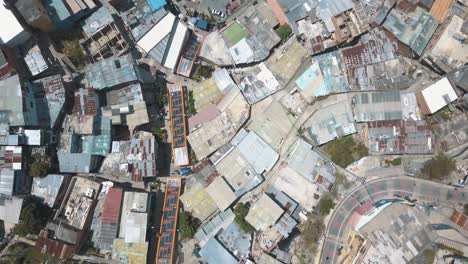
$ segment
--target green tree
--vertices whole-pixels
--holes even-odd
[[[365,145],[361,142],[356,142],[352,136],[348,136],[336,139],[329,143],[325,147],[325,151],[329,154],[332,161],[338,165],[344,168],[346,167],[355,161],[363,157],[368,155],[368,151]]]
[[[394,158],[396,159],[389,160],[385,160],[385,161],[388,165],[397,166],[401,165],[402,163],[402,159],[400,158]]]
[[[194,234],[195,234],[196,230],[200,225],[201,224],[199,220],[191,215],[190,213],[186,212],[182,209],[179,214],[179,223],[180,237],[182,240],[185,239],[189,239],[193,238]]]
[[[332,197],[329,195],[324,195],[320,200],[318,205],[319,207],[320,213],[324,216],[329,214],[332,208],[333,209],[335,206],[335,204]]]
[[[435,180],[440,181],[444,180],[447,176],[456,169],[456,161],[452,159],[441,153],[425,163],[423,169],[422,167],[422,172],[424,176],[431,180]]]
[[[158,127],[155,127],[151,129],[153,134],[159,142],[166,142],[167,140],[168,134],[166,129],[162,129]]]
[[[63,52],[70,60],[77,69],[81,69],[85,67],[86,65],[86,57],[80,45],[78,40],[66,40],[64,41],[63,42]]]
[[[197,67],[195,72],[193,76],[193,79],[198,82],[204,79],[210,78],[213,72],[214,72],[214,68],[210,66],[199,64]]]
[[[21,236],[25,236],[29,234],[38,234],[41,229],[44,228],[52,212],[51,208],[42,203],[37,197],[29,196],[24,199],[23,206],[21,211],[19,223],[15,225],[12,229],[12,233]]]
[[[346,178],[346,176],[340,173],[337,173],[336,176],[335,185],[338,186],[344,186],[342,187],[346,189],[349,188],[351,186],[351,182]]]
[[[29,170],[29,175],[35,177],[41,177],[46,175],[48,170],[49,166],[48,162],[44,160],[39,160],[35,159],[31,164]]]
[[[285,25],[282,25],[276,29],[276,32],[281,39],[281,40],[283,43],[287,41],[289,38],[292,32],[292,31],[291,27],[287,24],[283,24]]]
[[[243,231],[247,233],[251,233],[255,231],[254,227],[248,223],[245,219],[249,211],[249,206],[246,204],[242,203],[238,203],[235,208],[234,211],[235,217],[235,221],[240,227]]]
[[[311,216],[309,213],[308,220],[299,225],[300,234],[299,245],[300,251],[308,253],[315,253],[317,250],[318,242],[325,228],[322,218]]]
[[[57,263],[58,260],[52,257],[42,253],[35,248],[23,243],[18,243],[11,246],[3,256],[0,260],[0,263],[19,264],[27,264],[46,263],[47,260],[50,263]]]
[[[435,251],[432,249],[425,249],[423,252],[423,254],[425,258],[425,263],[428,264],[433,264],[434,262],[435,255]]]
[[[169,102],[168,101],[168,97],[167,92],[162,93],[164,92],[162,92],[160,95],[159,99],[160,107],[162,107],[167,106]]]
[[[192,116],[193,115],[197,113],[195,106],[195,100],[193,95],[193,91],[189,91],[188,96],[189,112]]]

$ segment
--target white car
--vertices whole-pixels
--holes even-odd
[[[224,12],[213,9],[211,10],[212,14],[216,15],[222,18],[226,17],[225,16]]]

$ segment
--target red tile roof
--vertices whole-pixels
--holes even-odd
[[[461,213],[456,210],[455,209],[451,217],[450,218],[453,222],[465,229],[467,232],[468,230],[468,224],[467,217]]]
[[[365,215],[369,212],[374,208],[373,205],[371,201],[367,201],[354,211],[360,215]]]
[[[287,24],[288,22],[288,20],[283,9],[279,3],[278,4],[277,0],[267,0],[267,2],[271,8],[273,12],[277,18],[280,24],[280,25]]]
[[[37,249],[43,253],[47,253],[47,254],[60,259],[67,259],[71,257],[75,250],[75,247],[72,245],[64,243],[65,242],[55,240],[48,238],[48,232],[44,230],[42,230],[39,234],[35,247]]]
[[[102,219],[102,223],[105,224],[118,224],[121,209],[121,205],[123,194],[123,193],[122,189],[114,188],[110,188],[106,197],[106,198],[105,202],[103,206]]]

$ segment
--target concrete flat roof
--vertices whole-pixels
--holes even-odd
[[[264,230],[270,226],[274,225],[284,212],[282,208],[266,194],[264,192],[261,197],[252,205],[245,219],[248,222],[258,231],[260,230]]]
[[[223,211],[229,207],[235,200],[237,198],[231,187],[228,184],[224,178],[224,177],[220,176],[215,179],[206,189],[207,192],[214,202],[218,207],[221,211]]]
[[[285,167],[280,170],[279,175],[274,184],[276,189],[283,192],[289,196],[301,205],[306,211],[311,211],[313,207],[318,203],[318,200],[312,198],[314,193],[320,193],[316,190],[319,188],[318,185],[308,180],[300,175],[289,167]]]
[[[421,91],[422,94],[431,114],[436,112],[457,99],[458,97],[453,88],[446,76],[436,82],[430,86]]]
[[[191,131],[187,138],[190,145],[199,160],[206,157],[228,142],[236,134],[238,130],[245,122],[249,117],[250,113],[249,111],[250,107],[240,91],[236,89],[232,89],[216,107],[220,114],[210,121],[203,124],[198,128]]]
[[[209,216],[213,215],[218,209],[216,204],[206,190],[203,183],[197,182],[188,190],[186,189],[180,198],[184,206],[184,210],[191,212],[193,216],[199,219],[202,221],[206,220]]]
[[[293,126],[294,118],[288,114],[281,104],[278,101],[274,100],[260,113],[255,115],[251,122],[247,125],[249,130],[253,131],[269,145],[277,151],[281,145],[283,141],[287,136]],[[252,107],[252,111],[254,111],[255,107],[262,103],[260,102]]]

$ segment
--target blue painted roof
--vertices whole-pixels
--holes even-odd
[[[202,19],[198,19],[196,23],[195,22],[195,26],[206,31],[208,30],[208,23],[207,21]]]
[[[239,262],[218,242],[215,238],[211,238],[201,249],[199,253],[207,262],[209,264],[216,264],[220,263],[227,264],[236,264]]]
[[[166,0],[147,0],[147,1],[149,4],[152,10],[152,11],[156,11],[162,8],[167,4]]]

